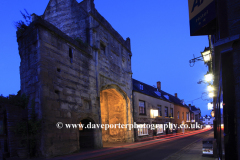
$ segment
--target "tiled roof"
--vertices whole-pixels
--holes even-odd
[[[201,109],[194,107],[196,106],[191,106],[191,110],[194,111],[199,110]]]
[[[158,91],[158,89],[152,86],[146,84],[135,79],[132,79],[133,85],[133,91],[136,91],[153,97],[157,98],[173,103],[177,105],[183,106],[188,108],[188,106],[182,104],[182,101],[178,98],[168,93],[161,90]],[[140,89],[140,84],[143,85],[143,90]],[[159,91],[161,96],[158,95],[160,94],[154,93],[156,92]],[[163,95],[168,95],[169,99],[168,99]]]

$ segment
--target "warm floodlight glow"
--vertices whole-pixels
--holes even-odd
[[[202,56],[205,63],[209,62],[211,59],[211,57],[210,50],[205,50],[207,51],[202,52]]]
[[[210,86],[207,86],[207,90],[210,92],[212,92],[214,89],[212,85],[208,85]]]
[[[205,79],[207,82],[211,82],[213,79],[213,75],[210,73],[209,73],[205,75]]]

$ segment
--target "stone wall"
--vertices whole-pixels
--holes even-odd
[[[130,40],[124,41],[120,35],[114,30],[106,27],[107,21],[104,19],[100,20],[88,13],[86,18],[85,14],[88,10],[83,6],[87,6],[94,1],[88,0],[78,3],[74,0],[63,1],[59,0],[54,1],[50,0],[47,8],[43,16],[46,21],[39,17],[35,16],[34,20],[25,32],[18,34],[19,52],[21,59],[20,72],[22,93],[30,94],[30,99],[35,99],[35,104],[39,118],[42,119],[42,126],[41,145],[39,149],[44,157],[49,157],[71,153],[80,149],[80,144],[79,137],[81,135],[78,129],[65,129],[67,128],[57,129],[56,122],[79,124],[83,120],[88,120],[97,124],[102,124],[100,103],[101,99],[100,94],[101,92],[110,88],[121,93],[125,104],[120,106],[124,112],[123,119],[124,123],[132,123],[132,82]],[[94,129],[94,147],[98,148],[102,147],[102,133],[101,129]],[[127,129],[121,141],[133,141],[133,132]],[[81,37],[81,42],[73,39],[77,37]],[[108,113],[112,116],[115,115],[112,111]],[[105,26],[100,22],[106,22]],[[88,44],[82,44],[85,40]]]

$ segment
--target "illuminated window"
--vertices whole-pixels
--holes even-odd
[[[145,106],[145,102],[143,101],[139,101],[139,114],[141,114],[145,115],[146,113]]]
[[[157,134],[162,133],[163,133],[163,124],[157,124],[156,126],[157,130]]]
[[[148,135],[148,129],[146,125],[147,124],[139,124],[137,125],[138,131],[138,136]]]

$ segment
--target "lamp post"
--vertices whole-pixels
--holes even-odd
[[[208,91],[211,92],[214,90],[213,85],[208,85],[207,88]]]
[[[210,51],[209,47],[205,47],[204,51],[202,52],[201,53],[202,56],[205,63],[209,63],[212,59],[211,54],[211,49]]]
[[[210,83],[213,79],[213,74],[209,72],[207,72],[207,74],[205,76],[205,81]]]

